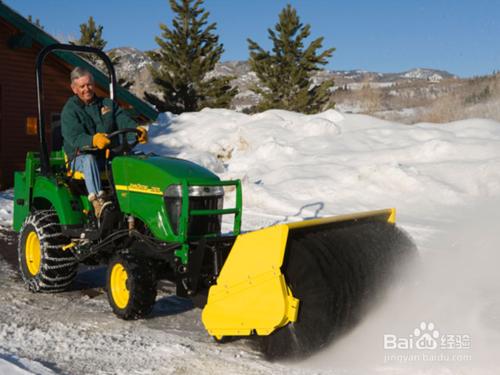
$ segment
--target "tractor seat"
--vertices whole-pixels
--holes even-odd
[[[66,168],[67,172],[66,171],[67,176],[74,179],[75,180],[84,180],[85,178],[83,172],[77,171],[73,171],[70,166],[69,163],[68,158],[66,153],[64,153],[64,156]]]
[[[79,171],[73,171],[70,166],[69,163],[66,153],[64,153],[64,157],[67,173],[66,171],[67,176],[75,180],[84,180],[85,178],[84,173]],[[105,171],[101,171],[100,173],[100,177],[102,181],[107,181],[107,175]]]
[[[55,121],[51,123],[51,138],[52,150],[61,150],[62,152],[63,146],[63,139],[61,129],[61,121]],[[76,180],[84,180],[84,173],[77,171],[72,171],[69,165],[67,154],[64,151],[64,159],[67,172],[66,171],[67,176],[72,178]]]
[[[51,124],[52,146],[52,150],[61,150],[62,152],[63,146],[63,139],[61,129],[61,121],[55,121]],[[70,166],[66,153],[64,153],[64,158],[66,167],[66,171],[67,176],[75,180],[84,180],[85,178],[83,172],[77,171],[73,171]],[[107,175],[103,170],[100,174],[101,180],[107,181]]]

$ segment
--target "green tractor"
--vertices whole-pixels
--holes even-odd
[[[66,290],[76,277],[79,264],[107,264],[106,292],[114,314],[123,319],[141,319],[151,313],[156,297],[158,280],[167,279],[175,283],[177,296],[195,299],[203,307],[202,320],[209,334],[219,341],[227,337],[255,335],[261,338],[263,351],[271,358],[306,355],[325,345],[359,319],[364,307],[398,263],[416,250],[407,235],[395,226],[395,210],[390,209],[277,225],[241,235],[242,191],[240,180],[222,181],[213,173],[189,161],[134,152],[135,141],[130,141],[127,135],[136,133],[136,129],[123,129],[108,135],[120,141],[106,161],[104,186],[112,200],[98,220],[94,214],[83,182],[68,170],[66,158],[62,150],[47,151],[44,123],[42,69],[44,58],[54,50],[98,54],[109,70],[110,96],[113,100],[116,79],[112,64],[106,54],[94,48],[56,44],[44,48],[38,56],[36,66],[40,152],[27,153],[25,171],[15,172],[14,230],[19,232],[18,251],[20,272],[28,289],[33,292],[60,292]],[[233,227],[231,233],[221,233],[223,215],[232,215]],[[224,208],[224,194],[229,190],[235,194],[235,207]]]

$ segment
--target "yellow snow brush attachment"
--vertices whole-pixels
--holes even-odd
[[[202,320],[209,334],[219,339],[225,336],[237,336],[250,335],[254,330],[260,335],[267,335],[277,328],[297,319],[298,300],[293,297],[280,270],[285,252],[288,233],[288,225],[278,225],[238,236],[225,263],[217,280],[217,285],[211,287],[209,292],[208,301],[202,313]]]
[[[209,334],[218,339],[228,336],[243,336],[255,333],[261,336],[266,336],[278,329],[296,321],[300,307],[300,301],[293,294],[293,288],[287,284],[282,268],[291,232],[327,231],[337,223],[362,222],[366,220],[393,223],[395,219],[395,209],[387,209],[360,213],[316,219],[277,225],[238,236],[223,267],[215,285],[210,288],[207,303],[202,312],[202,321]]]

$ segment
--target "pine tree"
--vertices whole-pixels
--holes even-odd
[[[103,50],[107,43],[102,37],[103,27],[102,25],[97,25],[91,15],[86,23],[80,24],[80,38],[73,43],[82,46],[86,46],[93,47]],[[89,54],[85,54],[84,57],[94,64],[99,64],[101,60],[98,56],[93,55]]]
[[[305,113],[316,113],[334,105],[330,100],[330,89],[334,83],[332,79],[328,80],[316,85],[312,80],[313,73],[320,70],[320,65],[325,65],[336,48],[329,48],[320,53],[317,51],[322,48],[323,37],[315,39],[306,48],[304,45],[305,39],[310,36],[310,25],[301,23],[296,11],[291,5],[287,5],[279,15],[279,22],[275,25],[275,29],[268,29],[268,33],[273,45],[272,52],[266,51],[251,39],[247,39],[250,52],[250,66],[260,80],[261,87],[255,86],[251,89],[262,97],[256,109],[261,111],[273,108],[290,110]]]
[[[237,89],[231,87],[230,82],[234,77],[216,77],[207,74],[212,71],[219,60],[224,50],[215,33],[216,23],[211,23],[207,25],[209,12],[202,8],[203,0],[169,0],[171,7],[175,14],[171,28],[164,24],[159,25],[162,31],[161,36],[154,39],[160,48],[158,52],[152,52],[148,55],[155,61],[159,63],[159,69],[150,68],[153,78],[162,95],[158,96],[150,93],[145,93],[145,98],[159,110],[180,113],[188,111],[197,111],[205,107],[228,107],[232,99],[237,94]]]
[[[97,25],[94,20],[92,16],[90,16],[87,22],[80,24],[80,32],[81,34],[77,44],[82,45],[90,46],[103,50],[107,43],[102,37],[103,31],[103,25]]]

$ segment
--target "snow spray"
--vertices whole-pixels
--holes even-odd
[[[500,245],[500,202],[483,202],[467,208],[456,209],[448,215],[449,221],[442,223],[431,238],[417,243],[420,255],[418,260],[401,274],[376,307],[372,308],[356,328],[313,357],[299,364],[294,365],[302,368],[324,370],[342,370],[348,373],[363,373],[362,369],[385,373],[393,371],[400,373],[413,373],[417,370],[426,373],[496,373],[500,366]]]

